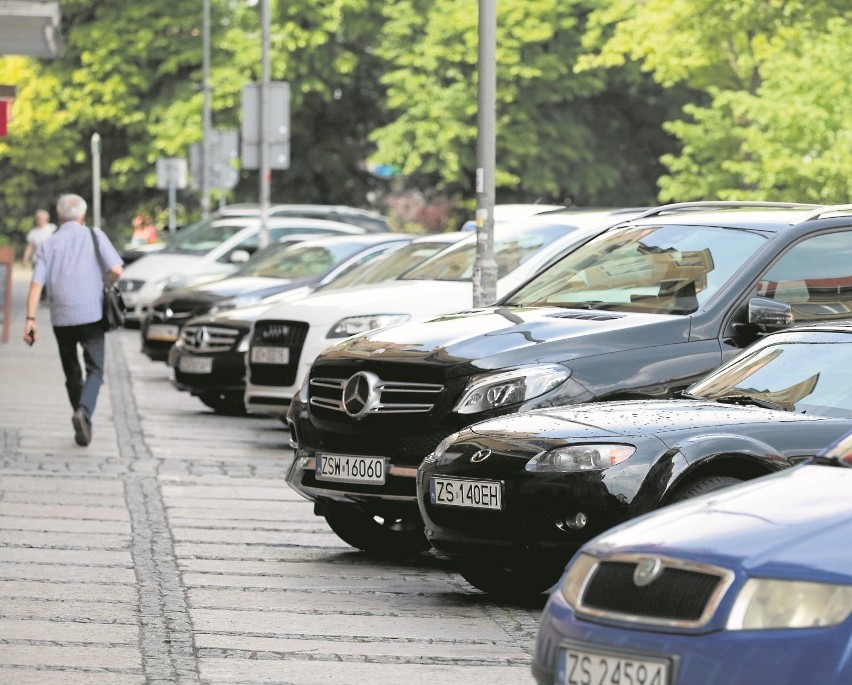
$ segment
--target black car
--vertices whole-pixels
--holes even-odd
[[[243,414],[246,410],[243,399],[246,385],[246,359],[253,322],[270,307],[268,303],[237,308],[218,313],[203,315],[190,319],[183,328],[179,339],[170,349],[168,363],[174,368],[172,382],[177,389],[189,392],[220,414]],[[434,254],[458,241],[461,234],[449,233],[435,236],[423,236],[402,247],[385,253],[344,272],[320,286],[323,291],[370,283],[378,283],[394,279]],[[270,406],[270,414],[283,418],[283,413]]]
[[[330,281],[349,270],[386,252],[410,243],[414,235],[383,233],[365,234],[322,237],[292,245],[280,252],[248,264],[233,275],[226,278],[164,293],[156,300],[141,327],[142,350],[151,360],[165,361],[172,346],[179,337],[182,327],[193,317],[207,313],[272,301],[282,293],[300,290],[305,295],[312,287]]]
[[[417,504],[415,481],[417,466],[447,435],[486,418],[527,410],[599,400],[670,398],[733,356],[767,330],[802,322],[848,318],[852,309],[852,221],[846,209],[760,203],[691,203],[661,207],[615,226],[546,269],[493,306],[419,322],[400,324],[346,339],[318,356],[288,415],[297,450],[287,483],[316,504],[315,509],[344,541],[373,553],[402,554],[428,546]]]
[[[665,505],[704,494],[778,470],[815,455],[852,429],[852,323],[797,328],[767,336],[691,387],[678,399],[593,403],[582,406],[542,409],[483,421],[447,438],[420,466],[417,481],[418,500],[428,539],[437,550],[457,558],[462,576],[483,591],[503,594],[542,593],[556,582],[570,557],[583,543],[615,525]]]

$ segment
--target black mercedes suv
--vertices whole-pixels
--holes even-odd
[[[618,225],[569,254],[490,307],[375,330],[342,341],[319,355],[287,416],[297,455],[288,473],[288,484],[316,503],[315,510],[346,543],[380,555],[406,555],[428,547],[416,501],[415,480],[418,466],[447,436],[481,420],[518,411],[593,401],[672,397],[767,332],[799,322],[852,319],[852,212],[849,208],[778,203],[708,202],[664,205]]]

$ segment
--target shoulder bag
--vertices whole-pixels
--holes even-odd
[[[91,233],[94,245],[96,256],[102,272],[103,288],[103,315],[102,322],[105,332],[112,331],[124,325],[125,317],[125,307],[119,290],[107,278],[107,268],[100,252],[97,238],[94,230],[90,225],[89,229]]]

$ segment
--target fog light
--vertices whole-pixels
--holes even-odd
[[[585,513],[579,512],[572,518],[564,518],[563,524],[571,530],[580,530],[587,525],[588,519]]]

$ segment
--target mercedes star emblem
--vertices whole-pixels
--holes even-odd
[[[349,378],[344,385],[342,401],[344,410],[353,418],[358,418],[370,412],[379,404],[381,392],[377,387],[380,380],[376,374],[366,371],[356,373]]]

